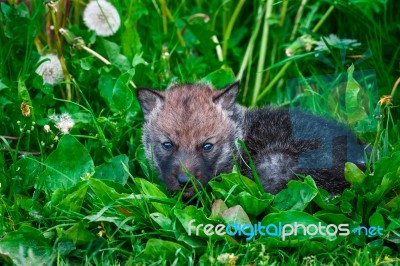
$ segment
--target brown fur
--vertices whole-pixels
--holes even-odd
[[[145,146],[147,158],[151,159],[160,173],[170,191],[180,190],[181,186],[177,181],[178,175],[185,175],[185,170],[194,175],[198,181],[204,185],[213,177],[222,171],[230,171],[232,167],[231,159],[234,140],[241,137],[241,130],[239,126],[232,118],[232,114],[226,109],[234,101],[236,94],[231,95],[232,100],[227,102],[225,98],[219,98],[225,91],[214,91],[211,86],[202,84],[184,86],[178,85],[171,86],[166,92],[146,90],[140,90],[138,95],[145,115],[143,142]],[[204,143],[211,143],[220,148],[207,152],[201,151]],[[174,143],[174,150],[170,152],[159,147],[165,142]],[[185,196],[193,195],[193,188],[187,188]],[[164,161],[165,157],[172,159]]]
[[[275,193],[284,188],[289,180],[297,178],[295,173],[309,174],[313,176],[317,184],[333,193],[339,193],[348,185],[344,179],[344,162],[351,161],[362,165],[363,147],[357,144],[353,135],[346,127],[320,117],[304,113],[297,110],[273,109],[267,108],[248,110],[234,103],[238,90],[238,83],[234,83],[222,90],[215,90],[208,84],[182,85],[174,85],[164,92],[145,89],[139,90],[138,95],[144,114],[143,141],[148,159],[153,163],[170,191],[176,192],[185,187],[184,197],[188,197],[194,194],[187,172],[191,173],[202,185],[206,185],[211,178],[218,174],[231,171],[233,166],[232,153],[237,151],[235,147],[235,140],[242,139],[246,145],[254,162],[264,188],[268,192]],[[241,163],[241,170],[250,177],[251,172],[245,163]],[[213,145],[210,151],[203,149],[208,143]],[[166,149],[164,143],[171,143],[172,149]]]

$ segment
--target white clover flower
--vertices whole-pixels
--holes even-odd
[[[39,62],[45,60],[47,61],[42,62],[40,66],[36,69],[36,73],[42,76],[43,78],[44,83],[47,83],[53,85],[60,83],[63,79],[64,77],[62,67],[59,58],[54,54],[46,54],[48,55],[41,56],[39,60]]]
[[[331,34],[327,37],[321,37],[321,40],[316,42],[316,46],[313,50],[320,51],[327,51],[328,49],[327,44],[336,48],[351,48],[349,49],[362,45],[357,40],[351,39],[342,39],[338,38],[336,34]],[[324,42],[323,38],[325,39],[326,43]]]
[[[54,114],[48,117],[55,122],[55,127],[58,128],[63,135],[68,134],[69,132],[75,124],[75,123],[71,117],[68,113],[64,113],[59,115]]]
[[[121,22],[120,17],[115,7],[110,3],[104,0],[94,0],[87,5],[84,11],[83,15],[83,19],[86,26],[91,30],[95,31],[97,35],[105,37],[113,35],[119,29]]]

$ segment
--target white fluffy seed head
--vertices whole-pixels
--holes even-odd
[[[121,21],[118,13],[115,7],[110,3],[106,1],[102,0],[94,0],[89,3],[86,7],[83,14],[83,19],[86,26],[91,30],[95,31],[98,36],[106,37],[112,35],[117,32],[120,26]]]
[[[47,83],[53,85],[60,83],[63,79],[64,77],[62,67],[59,58],[54,54],[46,54],[48,55],[41,56],[38,62],[45,61],[40,64],[40,66],[36,69],[36,73],[42,76],[44,83]]]
[[[74,120],[72,118],[69,114],[65,113],[58,115],[54,114],[49,116],[49,118],[55,122],[55,127],[58,128],[63,135],[68,134],[75,124]],[[57,140],[55,139],[53,140],[57,141],[59,139],[57,137]]]

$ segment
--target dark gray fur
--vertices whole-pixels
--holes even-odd
[[[285,187],[289,180],[298,179],[296,174],[311,175],[319,186],[334,194],[342,192],[348,185],[344,178],[344,165],[347,160],[362,166],[364,151],[363,146],[359,145],[354,135],[348,128],[333,121],[297,110],[265,108],[257,109],[246,109],[234,103],[238,90],[238,83],[235,83],[220,91],[212,91],[212,87],[206,84],[184,85],[173,85],[166,93],[149,90],[139,90],[138,97],[145,115],[144,133],[143,141],[148,159],[154,158],[155,164],[170,191],[178,191],[181,187],[178,181],[186,180],[181,165],[186,163],[186,168],[204,185],[216,174],[232,171],[233,163],[231,153],[235,148],[234,140],[238,138],[243,140],[250,153],[263,186],[267,192],[276,193]],[[197,139],[205,139],[216,127],[220,128],[217,135],[224,140],[216,143],[214,151],[204,154],[196,148]],[[251,174],[246,157],[242,152],[239,161],[242,172],[251,178]],[[161,143],[166,139],[172,139],[177,148],[168,152],[162,150]],[[193,194],[195,190],[191,188],[185,192],[185,197]],[[194,144],[184,144],[193,140]]]
[[[321,117],[295,110],[264,108],[263,109],[245,110],[241,123],[243,130],[243,140],[251,155],[264,188],[267,192],[276,193],[285,187],[288,181],[297,178],[296,174],[311,175],[319,186],[334,194],[342,192],[348,185],[344,178],[344,165],[346,161],[351,161],[359,165],[363,165],[363,146],[359,145],[352,132],[344,126]],[[251,175],[250,170],[242,163],[242,169],[247,175]]]

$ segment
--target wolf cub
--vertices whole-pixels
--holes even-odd
[[[233,165],[233,152],[241,159],[246,157],[234,142],[238,139],[243,140],[249,152],[266,192],[276,193],[285,187],[288,181],[297,178],[296,174],[311,175],[319,186],[333,193],[338,193],[348,186],[344,178],[344,165],[348,160],[361,165],[364,157],[363,147],[357,144],[356,138],[346,127],[335,122],[297,110],[265,108],[257,109],[246,109],[235,103],[240,83],[236,82],[221,90],[215,90],[211,85],[205,84],[173,85],[165,91],[142,89],[138,90],[138,97],[144,114],[143,141],[147,158],[153,163],[170,191],[175,192],[185,188],[184,197],[191,197],[195,191],[186,172],[190,173],[204,186],[217,174],[231,172]],[[251,172],[247,164],[239,159],[241,172],[251,177]]]

